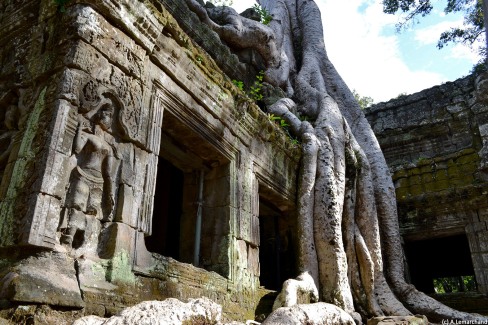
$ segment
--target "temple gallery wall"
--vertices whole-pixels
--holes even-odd
[[[434,87],[409,96],[405,96],[368,108],[367,116],[380,143],[393,176],[396,189],[400,225],[408,266],[410,279],[419,289],[430,293],[434,292],[433,279],[451,277],[474,276],[478,292],[486,295],[488,291],[488,232],[487,181],[487,86],[486,75],[468,77]],[[486,300],[480,299],[465,308],[486,308]],[[455,306],[460,302],[454,301]]]
[[[255,59],[254,53],[232,53],[178,1],[165,0],[127,1],[96,0],[72,1],[62,11],[50,0],[8,0],[0,3],[0,198],[0,316],[19,314],[19,305],[33,315],[41,305],[61,308],[73,317],[88,314],[106,316],[144,300],[173,297],[183,299],[207,296],[223,306],[225,319],[252,319],[268,310],[283,281],[295,275],[295,205],[297,173],[301,149],[293,139],[232,83],[232,79],[250,81],[257,73],[244,62]],[[487,76],[474,76],[372,107],[368,116],[387,158],[395,180],[403,234],[412,282],[429,289],[435,277],[475,275],[478,293],[488,294],[487,138]],[[440,244],[466,248],[447,257],[452,267],[438,267],[435,274],[418,273],[418,264],[430,259],[416,261],[407,254],[420,243],[433,255]],[[218,66],[212,57],[224,57],[228,65]]]

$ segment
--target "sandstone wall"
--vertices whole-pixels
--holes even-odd
[[[375,105],[368,110],[368,118],[377,136],[391,170],[396,189],[401,232],[406,242],[463,234],[467,235],[476,276],[480,292],[488,292],[488,203],[487,199],[488,183],[486,161],[488,115],[487,94],[487,75],[471,76],[428,89],[421,92]]]
[[[81,309],[82,314],[110,315],[122,308],[146,299],[182,298],[206,296],[221,304],[228,319],[254,319],[254,313],[262,297],[269,292],[260,287],[259,236],[259,203],[261,199],[272,202],[281,216],[289,218],[288,227],[292,227],[299,149],[279,127],[237,89],[211,58],[185,33],[161,1],[70,1],[65,8],[57,8],[52,0],[8,1],[0,3],[0,43],[7,45],[0,48],[0,142],[3,152],[0,162],[0,297],[4,316],[19,313],[18,304],[39,304]],[[182,171],[184,189],[181,246],[180,261],[148,251],[145,246],[145,238],[154,234],[153,203],[161,199],[155,196],[158,161],[163,158]],[[196,267],[190,264],[198,204],[202,204],[201,252]],[[196,202],[201,170],[204,174],[202,202]]]

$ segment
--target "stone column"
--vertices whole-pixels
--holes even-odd
[[[466,234],[469,242],[472,260],[479,292],[484,293],[488,293],[488,210],[478,211],[478,219],[470,223],[466,226]]]

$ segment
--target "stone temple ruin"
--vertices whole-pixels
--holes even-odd
[[[300,147],[231,81],[235,78],[251,85],[257,72],[247,63],[257,59],[254,52],[233,53],[179,0],[114,1],[110,0],[71,1],[66,7],[58,7],[52,0],[6,0],[0,4],[0,270],[0,317],[20,322],[43,313],[68,319],[90,314],[106,316],[145,300],[161,300],[171,297],[183,300],[205,296],[222,305],[225,320],[255,319],[268,312],[284,280],[295,277],[295,203]],[[420,288],[433,293],[433,278],[474,275],[478,288],[466,310],[486,313],[488,286],[487,124],[488,76],[473,76],[370,108],[368,115],[393,172],[411,281]],[[407,254],[419,245],[423,254]],[[441,255],[442,247],[450,247],[448,256]],[[431,256],[442,256],[439,262]]]

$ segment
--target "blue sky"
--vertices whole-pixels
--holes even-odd
[[[480,58],[468,48],[461,45],[450,45],[439,50],[436,46],[440,33],[448,28],[462,24],[462,16],[445,15],[443,11],[445,0],[436,1],[438,5],[429,16],[420,18],[418,23],[400,33],[396,32],[395,25],[400,17],[395,15],[387,15],[382,12],[381,0],[315,0],[321,10],[324,27],[325,43],[329,57],[350,88],[362,95],[374,98],[376,102],[388,100],[402,93],[408,94],[465,76]],[[240,12],[256,3],[254,0],[234,0],[234,8]]]

